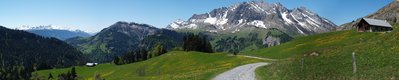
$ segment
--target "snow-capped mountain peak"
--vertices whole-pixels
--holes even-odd
[[[279,3],[274,3],[270,4],[262,1],[252,1],[250,2],[245,2],[233,5],[229,7],[224,7],[215,9],[210,12],[202,14],[195,14],[190,18],[186,21],[182,20],[178,20],[170,24],[167,28],[170,29],[181,29],[185,28],[192,29],[200,29],[211,32],[232,32],[243,31],[240,29],[253,28],[259,28],[264,29],[275,28],[287,32],[295,32],[300,34],[305,35],[330,31],[337,26],[330,21],[312,12],[308,9],[304,7],[296,8],[290,10],[285,7]]]
[[[179,19],[175,21],[170,24],[169,24],[171,28],[177,29],[181,26],[185,24],[185,21],[181,19]]]
[[[80,36],[81,37],[87,37],[91,36],[91,34],[85,31],[80,30],[76,29],[72,29],[64,27],[58,26],[49,25],[45,26],[34,26],[36,27],[26,26],[26,25],[21,27],[15,28],[18,30],[24,30],[28,32],[32,33],[46,37],[53,37],[57,38],[61,40],[65,40],[71,38]]]
[[[64,30],[76,32],[85,32],[90,33],[90,32],[77,29],[73,29],[65,27],[59,26],[49,25],[33,26],[24,25],[20,27],[15,28],[18,30]]]

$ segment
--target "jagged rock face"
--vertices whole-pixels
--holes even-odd
[[[268,47],[275,46],[280,44],[280,38],[276,37],[268,36],[264,39],[263,40],[263,45],[266,45]]]
[[[181,29],[195,29],[204,30],[210,32],[235,32],[240,31],[244,29],[256,27],[262,29],[276,28],[285,32],[292,34],[307,35],[317,33],[326,32],[330,31],[336,27],[336,25],[327,19],[323,18],[303,7],[290,10],[286,8],[279,3],[269,4],[265,2],[245,2],[237,4],[228,7],[224,7],[213,10],[211,12],[203,14],[195,14],[190,18],[186,21],[178,20],[170,24],[167,28],[176,30]]]
[[[387,5],[380,9],[376,12],[372,14],[366,16],[363,18],[368,18],[377,19],[386,20],[390,22],[392,22],[399,23],[399,1],[393,1],[393,2]],[[359,18],[355,21],[354,21],[347,23],[344,24],[339,27],[337,27],[337,30],[347,30],[355,28],[355,26],[359,21],[360,23],[361,18]]]
[[[381,9],[374,13],[365,17],[369,18],[382,19],[384,19],[388,21],[399,23],[399,1],[395,1],[391,3],[386,6],[385,6]]]

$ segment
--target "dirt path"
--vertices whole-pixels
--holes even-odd
[[[242,55],[237,55],[239,56],[251,58],[264,60],[273,61],[278,61],[276,59],[272,59],[259,57],[252,56]]]
[[[267,65],[270,63],[263,62],[259,62],[259,63],[246,64],[246,65],[239,66],[231,70],[225,72],[221,74],[220,74],[214,78],[212,79],[215,80],[256,80],[256,77],[255,72],[256,68]]]

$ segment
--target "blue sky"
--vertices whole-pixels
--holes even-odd
[[[199,14],[208,12],[216,8],[230,6],[230,5],[249,0],[0,0],[0,25],[10,28],[15,28],[24,25],[36,26],[41,25],[52,25],[61,26],[84,30],[92,32],[97,32],[104,28],[109,26],[118,21],[122,21],[144,23],[156,26],[157,27],[164,28],[170,23],[178,19],[186,20],[194,14]],[[279,2],[289,9],[303,6],[334,22],[338,25],[352,21],[358,18],[374,12],[393,1],[394,0],[265,0],[265,2],[274,3]]]

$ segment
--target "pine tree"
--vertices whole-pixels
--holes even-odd
[[[50,72],[49,75],[48,80],[52,80],[53,78],[52,74]]]
[[[159,56],[165,53],[167,53],[166,49],[164,48],[162,44],[158,43],[155,48],[154,50],[155,52],[155,56]]]
[[[147,60],[148,58],[147,57],[148,53],[145,49],[141,49],[139,52],[143,55],[142,58],[143,56],[143,60]]]
[[[116,56],[115,55],[113,62],[114,64],[119,65],[120,65],[121,62],[120,57]]]
[[[74,79],[77,77],[77,73],[76,72],[75,67],[72,67],[71,72],[71,78]]]

